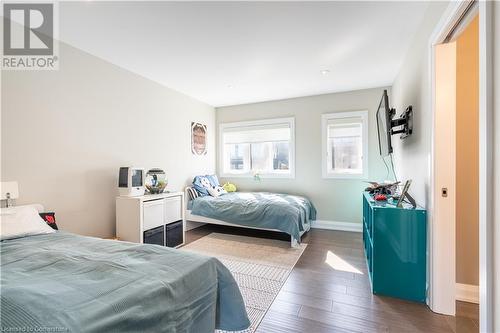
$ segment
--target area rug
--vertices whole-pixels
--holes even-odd
[[[297,248],[290,248],[290,242],[276,240],[215,233],[211,233],[183,247],[183,249],[215,257],[221,261],[232,273],[241,291],[252,327],[242,332],[254,332],[288,277],[291,271],[306,248],[307,244],[302,244]]]

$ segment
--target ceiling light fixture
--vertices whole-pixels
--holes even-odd
[[[323,75],[328,75],[330,72],[330,70],[326,69],[322,70],[319,72]]]
[[[230,84],[226,86],[228,87],[226,88],[232,89],[233,87],[234,86]]]

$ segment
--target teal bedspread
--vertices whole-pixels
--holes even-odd
[[[277,229],[290,235],[296,240],[300,242],[300,232],[308,229],[310,225],[310,221],[316,219],[316,210],[312,203],[306,198],[299,196],[262,192],[235,192],[222,195],[216,198],[209,196],[199,197],[193,200],[190,204],[192,214],[220,220],[226,222],[252,227],[273,229]]]
[[[2,241],[0,246],[1,266],[1,331],[38,332],[213,332],[215,328],[227,330],[241,330],[250,326],[241,294],[235,281],[228,269],[216,259],[187,252],[154,245],[145,245],[79,236],[63,232],[34,236]]]

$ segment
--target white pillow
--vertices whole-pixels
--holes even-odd
[[[55,230],[48,226],[46,222],[40,217],[38,212],[34,206],[20,206],[22,207],[1,208],[0,227],[0,239],[3,240],[28,236],[42,234],[46,234],[55,232]]]
[[[208,188],[207,189],[207,190],[211,196],[216,197],[220,196],[222,194],[227,194],[227,191],[221,186],[212,186]]]

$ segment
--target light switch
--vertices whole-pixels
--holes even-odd
[[[448,189],[446,188],[442,188],[442,197],[447,197],[448,195]]]

